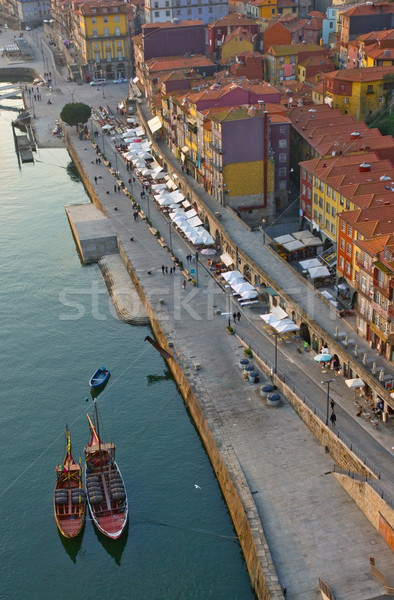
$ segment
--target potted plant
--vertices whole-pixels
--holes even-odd
[[[235,334],[234,333],[234,330],[232,326],[231,325],[227,325],[226,330],[227,328],[227,332],[231,335]]]
[[[253,353],[250,347],[248,347],[244,349],[244,354],[249,358],[253,358]]]

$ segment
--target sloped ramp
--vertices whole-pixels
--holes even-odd
[[[146,325],[150,322],[139,296],[135,288],[119,255],[106,255],[100,259],[98,263],[104,280],[113,304],[118,316],[121,320],[134,325]]]

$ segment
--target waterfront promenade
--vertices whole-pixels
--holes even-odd
[[[228,299],[204,267],[200,264],[198,288],[187,287],[186,292],[181,289],[182,274],[178,271],[173,277],[161,273],[161,264],[172,266],[169,255],[151,234],[145,222],[133,220],[130,201],[124,194],[113,192],[114,177],[103,167],[95,166],[95,153],[88,140],[79,141],[70,131],[76,151],[91,182],[95,176],[101,176],[99,194],[103,205],[151,304],[167,336],[178,352],[178,359],[200,402],[226,464],[237,484],[248,483],[251,515],[254,503],[261,520],[281,586],[287,586],[287,598],[298,599],[321,598],[317,588],[317,578],[321,577],[331,586],[337,598],[367,600],[383,592],[383,587],[369,574],[369,556],[374,555],[378,565],[386,572],[393,568],[392,554],[380,537],[331,475],[332,462],[286,401],[279,409],[269,409],[259,395],[259,386],[245,383],[237,363],[243,356],[243,349],[237,338],[226,334],[227,317],[216,313],[228,313]],[[347,427],[358,443],[365,433],[365,443],[373,450],[376,442],[376,460],[380,443],[386,447],[387,464],[382,464],[389,480],[390,458],[390,436],[387,430],[375,431],[366,423],[354,420],[353,393],[346,388],[341,378],[330,390],[337,403],[338,428]],[[325,410],[325,391],[319,383],[322,378],[321,369],[310,356],[297,353],[297,342],[279,346],[278,366],[303,389],[305,394],[314,398]],[[274,343],[257,324],[256,311],[246,309],[234,329],[251,340],[273,364]],[[185,257],[192,249],[173,232],[172,239],[175,254],[186,264]],[[169,229],[152,203],[150,215],[154,225],[168,241]],[[40,111],[49,108],[42,104],[37,109],[37,123],[39,132]],[[138,200],[140,187],[133,190]],[[145,200],[141,207],[147,212]],[[121,179],[127,182],[125,171]]]
[[[255,503],[281,585],[287,588],[287,598],[318,598],[317,581],[319,576],[330,585],[338,597],[368,599],[382,591],[382,586],[369,574],[369,558],[372,552],[382,569],[391,570],[394,564],[391,551],[331,475],[333,463],[286,401],[279,409],[268,408],[259,394],[259,386],[245,382],[238,364],[243,357],[243,347],[236,336],[229,336],[226,331],[229,313],[233,312],[235,305],[228,306],[228,297],[216,283],[202,262],[199,266],[198,288],[188,285],[185,292],[182,287],[183,276],[178,269],[174,275],[163,275],[161,266],[173,266],[169,253],[160,246],[144,221],[134,221],[129,197],[113,191],[114,178],[103,165],[97,167],[89,139],[80,142],[70,129],[73,145],[90,180],[99,177],[98,194],[122,246],[168,340],[173,343],[177,357],[202,407],[225,463],[240,493],[249,498],[251,516]],[[393,474],[391,456],[381,445],[388,444],[390,435],[386,430],[377,431],[354,419],[354,392],[347,389],[342,378],[338,378],[338,384],[332,386],[332,395],[337,403],[338,427],[357,442],[363,443],[387,472],[385,479],[388,485]],[[299,355],[294,341],[279,347],[278,367],[325,411],[326,391],[320,384],[323,375],[310,354]],[[235,331],[248,338],[273,364],[274,342],[255,321],[256,311],[245,309]],[[169,244],[169,226],[151,200],[139,201],[145,214],[150,201],[150,220]],[[173,252],[186,264],[186,255],[194,249],[172,231]],[[127,181],[125,166],[120,164],[120,179]],[[137,199],[141,188],[136,183],[132,192]],[[245,482],[251,494],[241,489]]]

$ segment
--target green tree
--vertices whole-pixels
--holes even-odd
[[[66,123],[71,126],[75,125],[78,131],[78,124],[83,124],[87,122],[91,115],[91,107],[83,103],[78,102],[76,103],[69,103],[64,106],[60,114],[60,118]]]

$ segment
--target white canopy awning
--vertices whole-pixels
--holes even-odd
[[[307,270],[311,279],[315,279],[321,277],[326,277],[330,276],[330,273],[327,267],[323,266],[319,266],[321,267],[315,267]]]
[[[287,318],[289,318],[287,313],[279,306],[277,306],[272,308],[271,313],[279,320]]]
[[[188,200],[184,200],[182,203],[182,205],[186,208],[190,207],[191,205],[191,204]]]
[[[188,218],[188,223],[194,228],[200,226],[198,225],[202,225],[202,222],[198,216],[195,216],[191,218]],[[187,213],[186,214],[187,216]]]
[[[229,271],[224,273],[222,273],[222,277],[228,282],[235,278],[243,278],[243,276],[241,272],[237,270],[233,271]]]
[[[162,126],[162,124],[159,118],[160,117],[155,116],[155,117],[149,120],[148,121],[147,123],[152,133],[153,133],[159,130]]]
[[[223,253],[220,257],[220,259],[225,265],[229,267],[230,265],[234,264],[234,262],[230,255],[227,253]]]
[[[310,268],[322,266],[321,262],[316,258],[306,260],[298,262],[302,269],[306,269],[306,270]]]
[[[294,241],[295,238],[290,234],[287,234],[274,238],[274,242],[275,242],[278,244],[282,245],[285,243],[286,243]]]
[[[177,185],[175,183],[171,178],[169,178],[166,183],[167,188],[171,190],[175,190],[177,189]]]
[[[291,252],[299,250],[303,248],[304,248],[304,243],[298,240],[294,240],[289,242],[281,244],[282,247],[289,252]]]

